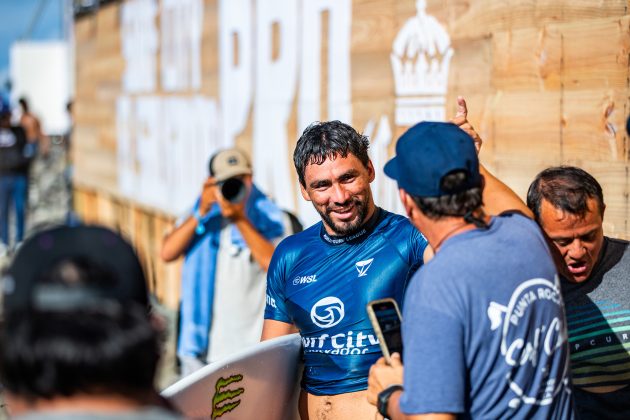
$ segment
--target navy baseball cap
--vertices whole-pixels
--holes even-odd
[[[22,244],[3,279],[3,304],[5,313],[27,309],[60,312],[91,308],[112,303],[123,305],[130,303],[137,303],[148,308],[149,302],[147,286],[142,267],[132,246],[120,236],[107,228],[96,226],[63,226],[37,233]],[[70,259],[79,259],[86,260],[111,274],[107,278],[86,282],[77,281],[57,282],[45,281],[46,271],[63,261]],[[68,278],[72,278],[71,272]]]
[[[473,139],[456,125],[451,123],[435,122],[422,122],[412,127],[401,136],[396,145],[396,156],[385,165],[384,170],[386,175],[397,181],[398,186],[411,195],[419,197],[436,197],[453,194],[459,191],[443,190],[442,179],[449,174],[456,171],[465,171],[468,175],[468,182],[461,186],[460,191],[481,186],[481,176],[479,170],[479,163]]]

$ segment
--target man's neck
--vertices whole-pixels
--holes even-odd
[[[448,217],[431,223],[428,228],[422,231],[432,248],[437,253],[446,240],[470,230],[475,229],[475,225],[464,220],[464,217]]]

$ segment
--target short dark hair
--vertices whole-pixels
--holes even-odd
[[[369,161],[368,149],[369,147],[369,141],[367,137],[359,133],[351,126],[336,120],[325,122],[317,122],[313,123],[306,128],[297,143],[293,156],[294,163],[301,185],[305,186],[304,172],[307,165],[312,164],[321,164],[327,159],[333,159],[338,155],[345,158],[349,153],[357,157],[367,169]]]
[[[534,214],[536,220],[540,222],[540,211],[542,200],[546,200],[556,208],[574,215],[584,217],[588,211],[588,199],[595,199],[601,216],[605,207],[602,189],[594,177],[582,169],[571,166],[559,166],[545,169],[538,174],[528,189],[527,198],[527,205]]]
[[[482,187],[477,187],[461,190],[461,186],[466,184],[469,175],[464,171],[456,171],[448,174],[441,179],[441,189],[449,191],[457,191],[452,194],[444,195],[437,197],[423,197],[411,196],[425,216],[431,219],[437,220],[446,217],[463,217],[477,209],[483,204],[482,197]]]
[[[18,101],[19,103],[22,107],[25,112],[28,112],[29,108],[28,99],[27,101],[26,97],[20,97]]]
[[[72,396],[78,393],[100,394],[105,393],[141,397],[152,391],[162,340],[161,334],[152,322],[146,306],[136,302],[122,303],[109,300],[100,306],[62,311],[39,310],[27,308],[7,313],[0,331],[0,381],[12,393],[31,400],[42,398],[49,399],[58,396]],[[103,280],[113,273],[85,259],[68,258],[56,264],[40,277],[40,281],[52,283],[67,282],[83,282],[92,284]]]

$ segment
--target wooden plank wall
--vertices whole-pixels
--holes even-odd
[[[580,166],[592,173],[603,185],[607,206],[604,231],[609,235],[630,239],[630,149],[624,123],[629,113],[629,79],[630,18],[627,1],[557,0],[427,0],[427,13],[436,17],[449,33],[453,50],[446,101],[447,116],[454,114],[456,95],[464,95],[468,100],[471,121],[485,140],[481,158],[491,170],[523,196],[535,174],[549,165],[568,164]],[[174,216],[123,197],[117,187],[116,136],[116,100],[122,91],[121,82],[125,64],[121,51],[120,3],[110,3],[93,15],[80,18],[75,25],[76,47],[76,86],[75,117],[76,207],[85,219],[115,227],[131,237],[145,262],[154,288],[160,298],[174,308],[178,301],[179,264],[163,265],[157,257],[163,232],[171,226]],[[390,55],[396,35],[405,22],[416,14],[416,0],[352,0],[351,66],[352,124],[359,128],[379,114],[394,120],[395,97]],[[202,85],[195,93],[218,98],[218,0],[204,0],[202,41]],[[252,151],[252,116],[247,127],[236,139],[237,146]],[[297,127],[295,106],[287,126],[292,148],[295,143]],[[395,137],[406,129],[392,125]],[[164,96],[158,84],[155,94]],[[327,84],[325,73],[321,84]]]

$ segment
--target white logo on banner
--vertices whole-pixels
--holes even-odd
[[[166,91],[180,91],[190,89],[198,90],[201,86],[201,44],[203,20],[203,0],[162,0],[160,17],[161,35],[161,52],[160,57],[161,69],[161,86]]]
[[[335,326],[343,319],[345,315],[343,302],[339,299],[335,297],[330,296],[321,299],[312,307],[310,315],[314,324],[322,328],[329,328]]]
[[[507,365],[511,367],[506,378],[515,397],[508,403],[511,408],[517,408],[520,404],[539,405],[548,405],[563,388],[567,389],[569,364],[568,351],[558,365],[559,371],[553,376],[550,367],[550,363],[556,363],[554,355],[557,351],[561,351],[567,339],[566,327],[562,316],[563,306],[558,285],[548,280],[539,278],[526,281],[514,291],[507,306],[492,301],[488,306],[487,314],[491,324],[490,328],[494,331],[501,327],[501,352]],[[551,319],[539,314],[554,313],[559,315]],[[541,378],[534,381],[522,378]],[[530,325],[535,322],[540,322],[540,325]],[[535,315],[531,314],[535,310]]]
[[[408,20],[398,34],[393,44],[393,51],[390,57],[395,81],[396,102],[395,121],[398,126],[409,126],[424,120],[445,121],[445,97],[448,85],[449,66],[453,51],[450,45],[450,37],[444,28],[433,16],[426,14],[426,0],[416,1],[417,15]]]
[[[202,43],[205,1],[200,0],[130,0],[121,5],[121,40],[124,60],[123,91],[117,102],[118,158],[118,185],[123,194],[141,202],[176,214],[184,212],[198,194],[200,184],[207,175],[207,159],[220,148],[231,147],[252,121],[252,157],[256,183],[282,207],[295,210],[297,185],[293,182],[289,141],[313,121],[325,119],[351,122],[350,46],[352,21],[352,0],[218,0],[218,98],[206,98],[199,93],[202,86]],[[314,223],[320,219],[309,202],[298,200],[297,212],[304,224]],[[157,78],[159,69],[161,91],[183,93],[180,97],[158,95]],[[297,100],[297,128],[290,126],[294,105]],[[325,85],[321,79],[321,65],[327,63]],[[327,58],[322,57],[322,44],[327,46]],[[324,116],[320,104],[327,97]]]
[[[156,23],[156,18],[158,11],[158,6],[156,0],[131,0],[121,5],[121,46],[122,54],[125,60],[125,68],[122,79],[124,91],[129,93],[152,92],[156,86],[156,76],[157,72],[156,59],[158,48],[158,33]]]

